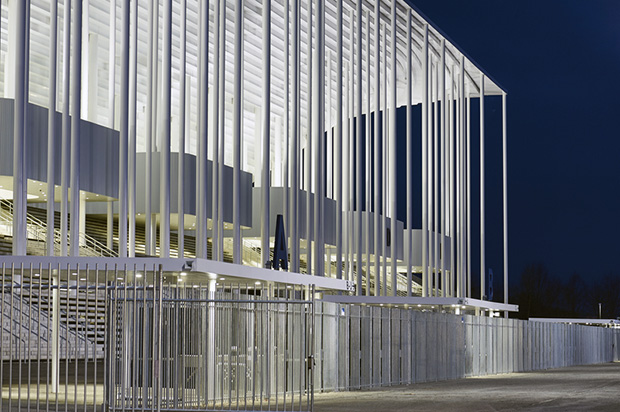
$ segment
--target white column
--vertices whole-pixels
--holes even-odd
[[[380,1],[375,2],[374,16],[375,20],[374,44],[375,54],[374,62],[375,64],[375,76],[374,83],[375,87],[374,102],[374,172],[374,203],[373,207],[374,217],[374,252],[375,296],[380,296],[381,292],[380,263],[381,255],[380,251],[383,243],[383,234],[381,228],[380,211],[381,195],[380,164],[381,160],[380,155],[380,142],[382,139],[381,135],[380,120],[381,113],[380,102],[380,89],[381,85],[380,72]]]
[[[62,123],[61,156],[61,256],[67,256],[68,250],[68,193],[70,172],[69,167],[70,121],[70,96],[70,45],[71,7],[71,0],[66,0],[64,8],[63,19],[63,89],[62,96],[63,100]]]
[[[449,160],[448,164],[449,176],[449,206],[450,246],[450,259],[449,296],[455,296],[456,272],[456,233],[455,210],[455,110],[454,106],[455,96],[455,83],[454,78],[455,68],[453,64],[450,73],[449,88],[450,86],[449,107],[449,121],[448,119],[449,129],[448,135],[449,141]]]
[[[177,221],[178,257],[183,258],[185,254],[184,235],[184,212],[185,208],[184,197],[184,191],[185,175],[184,171],[185,165],[185,152],[186,128],[190,123],[191,116],[188,109],[191,98],[191,89],[187,81],[186,66],[186,48],[187,0],[181,0],[181,4],[180,17],[181,21],[180,34],[180,70],[179,101],[179,130],[178,153],[179,158],[178,165],[178,172],[177,195],[178,196]],[[213,170],[215,171],[215,156],[214,154]],[[217,14],[215,19],[217,23]]]
[[[355,9],[350,9],[350,37],[349,60],[350,64],[349,68],[348,95],[349,100],[348,111],[348,121],[349,127],[348,134],[349,146],[347,151],[348,155],[348,200],[349,204],[348,211],[348,238],[349,266],[350,280],[358,286],[356,292],[359,296],[361,292],[361,285],[358,285],[358,279],[356,275],[356,256],[357,236],[355,203],[356,199],[355,178],[356,173],[355,138],[356,108],[355,94],[356,90],[355,83],[356,74],[355,69],[356,62],[355,55],[355,25],[356,21],[355,16]],[[359,281],[361,283],[361,274]]]
[[[362,195],[363,187],[361,182],[362,178],[362,147],[363,143],[362,124],[362,93],[363,89],[362,78],[362,2],[358,0],[356,15],[356,34],[355,36],[356,44],[355,48],[357,53],[356,57],[357,59],[355,75],[353,83],[353,91],[356,101],[355,105],[356,127],[355,133],[356,141],[356,154],[355,158],[356,162],[355,175],[356,188],[355,215],[356,220],[355,227],[356,252],[357,290],[358,295],[361,295],[362,289],[362,266],[363,261],[362,250]]]
[[[219,212],[219,201],[218,197],[219,185],[219,134],[220,130],[219,126],[220,108],[220,76],[222,75],[220,62],[221,58],[221,16],[223,7],[221,1],[215,1],[214,20],[214,51],[213,55],[214,59],[213,92],[215,104],[212,105],[211,112],[211,127],[213,128],[212,151],[212,183],[211,187],[212,201],[211,220],[212,218],[212,259],[217,260],[219,237],[219,224],[218,220]],[[221,111],[225,113],[223,105]]]
[[[262,158],[261,181],[261,261],[262,267],[270,258],[270,162],[270,132],[271,126],[270,122],[271,110],[270,103],[271,83],[271,0],[264,0],[262,6],[262,60],[263,64],[262,103],[262,120],[261,124]]]
[[[445,53],[445,39],[441,39],[441,46],[440,71],[440,90],[441,108],[440,116],[441,130],[441,162],[442,166],[441,175],[441,237],[440,241],[441,259],[440,263],[441,267],[441,280],[442,296],[447,296],[447,284],[448,278],[446,272],[446,246],[445,241],[447,226],[447,212],[446,201],[447,195],[446,178],[447,174],[446,149],[446,140],[447,136],[446,125],[446,111],[447,107],[446,92],[446,76]]]
[[[461,293],[458,297],[465,297],[467,288],[466,267],[467,256],[466,253],[466,204],[465,200],[466,194],[466,167],[468,167],[465,156],[466,130],[465,126],[466,122],[465,101],[465,61],[464,56],[461,56],[460,73],[460,91],[459,95],[460,113],[460,148],[459,155],[461,159],[461,165],[459,185],[460,199],[459,207],[460,225],[460,235],[459,239],[461,254],[460,263]]]
[[[79,235],[80,227],[79,223],[80,207],[79,197],[80,173],[80,129],[81,113],[80,109],[81,105],[81,71],[82,49],[81,45],[82,41],[82,0],[76,0],[73,9],[73,22],[72,51],[73,49],[71,92],[72,99],[71,122],[71,178],[70,176],[71,184],[70,245],[70,256],[79,256]]]
[[[156,228],[152,211],[152,201],[151,197],[153,153],[153,144],[156,134],[157,129],[156,125],[158,114],[156,109],[157,105],[157,77],[158,55],[157,41],[158,25],[158,8],[159,2],[150,1],[149,4],[149,30],[147,50],[148,80],[147,94],[146,127],[146,156],[145,179],[145,223],[146,255],[155,255],[156,245],[155,237]]]
[[[130,7],[129,0],[122,0],[121,5],[121,84],[120,82],[121,106],[120,116],[121,120],[119,139],[119,215],[118,222],[119,252],[119,257],[127,257],[128,253],[127,247],[128,243],[127,233],[128,191],[128,155],[129,133],[129,66],[130,52],[129,48],[130,36]]]
[[[199,102],[198,106],[199,114],[198,118],[199,124],[199,129],[197,145],[198,156],[197,157],[197,170],[196,185],[197,183],[196,198],[196,237],[197,257],[203,258],[207,258],[207,201],[206,203],[208,151],[208,59],[209,42],[208,40],[209,32],[209,5],[208,1],[201,1],[199,8],[200,12],[199,21],[199,42],[200,46],[199,53]]]
[[[315,267],[314,274],[318,276],[324,276],[324,271],[325,257],[323,239],[323,228],[324,222],[323,215],[323,211],[325,199],[324,180],[325,114],[325,7],[324,0],[317,0],[316,17],[316,58],[314,63],[316,75],[313,100],[315,108],[315,123],[313,126],[316,148],[315,153],[316,162],[315,167],[314,236],[315,242]]]
[[[109,118],[108,127],[114,130],[115,126],[115,80],[116,58],[116,0],[111,0],[110,5],[109,27],[108,58],[108,116]]]
[[[504,303],[508,305],[508,223],[507,187],[507,116],[506,112],[507,96],[504,91],[502,94],[502,139],[503,143],[502,147],[503,171],[503,240],[504,270]],[[508,311],[504,314],[508,317]]]
[[[80,198],[79,199],[80,204],[79,207],[80,208],[79,223],[80,230],[79,231],[79,246],[86,246],[85,228],[86,224],[86,191],[80,191],[79,194]]]
[[[388,130],[388,101],[387,92],[388,88],[387,53],[388,48],[387,44],[387,24],[382,24],[383,40],[383,57],[382,61],[383,71],[383,110],[382,123],[383,127],[381,143],[382,147],[381,151],[382,155],[381,169],[382,187],[382,193],[381,197],[382,201],[382,244],[381,248],[382,262],[382,272],[383,296],[387,296],[388,289],[387,288],[387,246],[386,242],[388,201],[387,200],[387,190],[388,184],[387,177],[388,159],[387,152]]]
[[[56,104],[57,92],[56,94],[57,78],[57,1],[50,2],[50,41],[49,45],[50,49],[49,68],[48,99],[48,129],[47,162],[47,228],[46,237],[47,255],[52,257],[55,253],[54,248],[54,235],[55,229],[54,221],[55,165]]]
[[[484,144],[484,85],[485,77],[483,73],[480,73],[481,78],[480,83],[480,238],[481,274],[481,290],[480,295],[482,300],[484,298],[486,290],[486,278],[485,274],[486,270],[485,251],[485,193]]]
[[[137,38],[138,34],[137,23],[138,25],[138,8],[137,1],[132,1],[131,6],[130,38],[129,83],[129,131],[128,154],[128,204],[129,234],[128,256],[135,257],[136,229],[136,163],[137,141],[137,124],[136,120],[137,114],[137,58],[138,52],[137,48],[138,44]]]
[[[365,197],[365,211],[366,216],[365,225],[366,231],[364,237],[365,242],[366,264],[366,295],[371,296],[371,272],[370,268],[371,232],[372,219],[371,214],[371,195],[372,191],[371,166],[371,97],[371,49],[370,12],[366,12],[366,17],[366,78],[366,115],[365,138],[365,161],[366,163],[364,176],[366,184]]]
[[[397,167],[396,161],[397,153],[397,124],[396,120],[397,100],[397,56],[397,0],[392,0],[391,33],[391,92],[390,115],[389,144],[389,172],[390,196],[389,200],[390,204],[391,230],[391,264],[392,286],[393,297],[397,295],[397,251],[398,247],[397,224],[397,198],[396,193],[397,189],[396,185]]]
[[[113,225],[114,221],[113,210],[113,202],[108,200],[107,204],[106,231],[106,245],[108,249],[113,250]]]
[[[292,0],[292,59],[293,63],[292,72],[292,95],[291,100],[292,108],[291,121],[292,119],[291,139],[292,143],[290,152],[291,166],[291,178],[290,182],[291,186],[290,197],[290,213],[289,217],[290,221],[291,255],[291,272],[299,272],[299,244],[298,221],[299,169],[298,153],[299,149],[299,129],[300,125],[299,116],[299,102],[300,98],[299,77],[299,0]]]
[[[307,92],[307,126],[305,156],[305,176],[306,202],[306,265],[308,274],[312,273],[313,266],[312,255],[312,247],[313,217],[310,212],[313,204],[311,200],[312,186],[312,165],[313,123],[314,114],[312,110],[313,100],[313,67],[313,33],[312,26],[313,22],[312,15],[312,1],[307,1],[307,37],[308,41],[307,46],[307,79],[308,83]]]
[[[216,218],[217,230],[217,238],[213,240],[214,246],[214,255],[216,260],[223,261],[224,216],[224,186],[223,182],[224,176],[224,163],[225,147],[224,142],[225,138],[226,98],[225,82],[226,44],[226,7],[220,7],[220,31],[220,41],[219,74],[218,78],[219,84],[218,88],[219,90],[218,100],[219,112],[218,122],[219,130],[217,134],[217,142],[219,158],[218,159],[218,171],[217,198],[218,202],[217,209],[218,213]]]
[[[438,114],[439,96],[439,66],[437,61],[435,68],[433,79],[434,98],[433,99],[433,120],[434,124],[433,145],[433,183],[434,187],[433,210],[434,219],[433,242],[433,263],[432,261],[435,293],[435,296],[439,296],[439,280],[441,275],[439,272],[439,257],[440,253],[439,244],[439,172],[439,139],[438,122],[439,118]]]
[[[242,128],[243,113],[242,96],[243,56],[243,0],[235,0],[235,17],[234,58],[235,76],[234,80],[233,109],[233,263],[241,264],[242,258],[240,219],[240,187]]]
[[[412,90],[413,84],[412,80],[413,76],[412,49],[412,10],[408,8],[407,17],[407,84],[406,129],[406,194],[407,198],[406,203],[406,223],[407,227],[405,244],[407,249],[406,254],[407,288],[407,296],[412,296],[412,262],[413,246],[412,242],[413,224],[413,155],[412,151],[413,147],[412,128],[412,116],[411,112],[413,104],[413,95]]]
[[[284,224],[286,228],[286,233],[289,239],[287,243],[290,251],[292,240],[290,230],[290,177],[291,173],[290,168],[290,141],[292,132],[291,126],[290,77],[290,0],[286,0],[284,7],[285,20],[284,27],[284,37],[285,41],[284,52],[284,80],[285,84],[284,91],[285,100],[284,107],[284,121],[282,137],[284,145],[284,149],[283,176],[282,185],[284,189],[284,198],[283,202],[284,212]]]
[[[85,51],[87,52],[87,58],[84,62],[86,67],[83,74],[88,77],[82,81],[87,85],[82,92],[87,113],[85,117],[88,120],[92,122],[97,122],[98,80],[98,71],[99,67],[98,62],[98,41],[98,34],[90,32],[87,26],[88,19],[85,20],[83,31],[84,35],[87,36],[87,41],[83,42]],[[89,16],[88,5],[87,4],[85,15]]]
[[[423,55],[422,62],[422,80],[423,84],[422,109],[422,265],[423,269],[422,284],[422,296],[427,297],[431,288],[429,280],[428,265],[428,228],[427,203],[428,199],[427,186],[427,150],[428,128],[428,35],[428,25],[425,25],[424,30]]]
[[[336,79],[336,120],[335,124],[336,130],[336,146],[335,150],[336,154],[336,167],[335,171],[336,199],[337,203],[336,212],[336,230],[337,234],[336,243],[336,277],[342,280],[343,242],[343,174],[343,82],[342,78],[344,73],[343,66],[343,6],[340,0],[337,4],[337,66],[336,70],[337,74]]]
[[[164,3],[164,8],[162,60],[162,100],[160,139],[160,231],[160,257],[170,257],[170,173],[171,127],[171,70],[172,6],[172,0],[166,0]]]
[[[343,199],[342,203],[343,207],[342,214],[344,222],[343,225],[343,239],[345,279],[350,280],[351,273],[350,268],[351,264],[350,253],[351,233],[350,210],[350,164],[351,160],[350,151],[350,122],[351,118],[350,109],[350,72],[349,67],[351,62],[347,61],[342,73],[342,77],[344,77],[344,95],[345,97],[343,105],[344,117],[343,121],[342,152],[342,170],[341,174],[343,189]]]
[[[466,205],[467,211],[467,229],[466,227],[467,237],[466,241],[467,247],[467,297],[471,297],[471,229],[471,168],[472,170],[471,161],[471,145],[470,108],[470,98],[467,94],[466,101],[466,130],[467,146],[466,150],[467,162],[467,183],[466,181],[467,191]]]
[[[27,9],[29,5],[29,1],[20,1],[14,8],[16,21],[15,28],[15,59],[14,63],[15,75],[14,123],[13,146],[13,199],[14,203],[13,228],[13,236],[12,255],[26,255],[27,242],[26,223],[27,181],[25,162],[26,143],[26,109],[28,102],[28,88],[26,84],[28,80],[28,40],[27,30],[29,26]]]

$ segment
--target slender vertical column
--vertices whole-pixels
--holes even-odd
[[[270,234],[269,230],[270,222],[270,203],[269,199],[270,193],[270,122],[271,109],[270,107],[271,57],[271,0],[264,0],[262,7],[262,59],[263,63],[262,106],[262,129],[261,133],[262,141],[261,199],[261,262],[263,265],[270,260]]]
[[[433,201],[434,211],[433,252],[433,273],[435,289],[435,295],[439,296],[440,286],[439,258],[440,254],[439,243],[439,195],[439,137],[438,122],[439,118],[438,114],[439,96],[439,66],[437,61],[435,68],[433,79],[434,96],[433,103],[434,138],[433,147],[434,158],[433,163],[434,169],[433,173],[434,193],[434,197]]]
[[[212,259],[217,260],[219,237],[218,223],[219,211],[219,201],[218,197],[219,193],[219,121],[220,111],[225,112],[224,106],[220,107],[220,76],[222,75],[220,63],[221,58],[220,53],[221,43],[221,9],[225,8],[225,4],[218,0],[214,6],[214,51],[213,55],[214,59],[213,92],[215,104],[214,103],[211,112],[212,116],[211,121],[211,127],[213,128],[212,151],[212,182],[211,186],[212,204],[211,216],[212,222]]]
[[[380,118],[381,114],[380,105],[380,88],[381,84],[380,73],[380,1],[375,2],[374,16],[375,20],[374,44],[375,54],[375,73],[374,84],[375,88],[374,101],[374,185],[374,202],[373,206],[374,218],[374,254],[375,296],[381,296],[380,261],[381,255],[380,251],[382,243],[382,234],[380,216],[381,189],[380,172],[380,136],[381,132],[380,125]]]
[[[108,111],[109,122],[108,124],[111,129],[115,129],[115,87],[116,77],[115,79],[116,61],[116,0],[112,0],[110,3],[109,28],[109,53],[108,60],[109,64],[108,79]]]
[[[440,115],[441,133],[441,161],[442,165],[441,180],[441,233],[440,246],[441,254],[440,258],[441,272],[441,278],[442,296],[447,296],[447,292],[446,255],[446,246],[445,242],[447,226],[447,212],[446,201],[447,197],[446,178],[447,173],[446,150],[446,141],[447,137],[446,122],[446,108],[447,104],[446,95],[446,76],[445,53],[445,39],[442,38],[441,42],[440,73],[440,87],[441,111]]]
[[[502,96],[502,155],[503,185],[503,240],[504,274],[504,303],[508,305],[508,226],[508,216],[507,193],[507,116],[506,112],[507,96],[503,91]],[[509,314],[506,311],[506,316]]]
[[[370,268],[371,232],[372,219],[371,214],[371,196],[372,190],[371,167],[371,74],[371,44],[370,23],[371,15],[368,11],[366,14],[366,118],[365,137],[366,141],[365,148],[365,156],[366,162],[364,174],[366,185],[365,195],[366,233],[364,237],[366,258],[366,295],[371,296],[371,272]]]
[[[288,245],[292,245],[293,241],[290,235],[290,185],[290,156],[288,155],[290,151],[291,129],[290,77],[290,0],[284,0],[284,15],[285,20],[284,25],[284,57],[285,61],[284,68],[284,84],[285,82],[284,93],[285,98],[284,107],[284,124],[282,140],[285,145],[284,152],[284,165],[282,185],[284,189],[284,221],[288,226],[286,232],[289,237]]]
[[[48,129],[47,162],[47,229],[46,236],[47,256],[54,256],[54,236],[55,232],[54,217],[55,171],[55,133],[56,129],[57,67],[57,1],[52,1],[50,5],[50,41],[49,45],[50,49],[49,68],[48,99]]]
[[[413,240],[412,236],[413,230],[413,156],[412,150],[413,148],[412,135],[412,115],[411,111],[413,104],[413,95],[412,90],[413,84],[412,80],[413,76],[412,27],[412,10],[408,8],[407,17],[407,93],[406,118],[406,214],[406,239],[405,244],[407,248],[406,255],[407,296],[412,296],[412,268]]]
[[[156,64],[158,52],[155,47],[155,34],[158,23],[157,10],[157,5],[152,0],[149,4],[149,22],[147,48],[147,70],[148,74],[147,81],[146,125],[146,139],[145,179],[145,249],[147,255],[153,255],[155,248],[154,235],[155,229],[152,222],[152,204],[151,197],[153,137],[155,134],[155,121],[157,114],[155,110],[156,92]]]
[[[355,180],[356,184],[355,191],[356,195],[355,208],[355,212],[356,222],[355,227],[356,253],[357,289],[358,295],[361,295],[362,289],[362,276],[363,272],[362,267],[363,260],[362,251],[362,182],[362,148],[363,144],[362,123],[362,93],[363,89],[362,80],[362,1],[357,1],[356,21],[356,46],[357,58],[355,78],[353,84],[353,92],[355,96],[356,122],[355,134],[356,140],[356,152],[355,159],[356,163],[355,174]]]
[[[137,1],[132,1],[131,6],[130,41],[129,82],[129,134],[128,157],[128,202],[129,236],[128,254],[131,258],[135,256],[136,229],[136,163],[137,141],[137,126],[136,122],[137,114],[137,57],[138,53],[137,49],[138,43],[137,39],[138,33],[137,27],[138,21],[138,6]]]
[[[396,180],[397,172],[397,127],[396,116],[397,104],[397,56],[397,0],[392,0],[391,33],[391,88],[390,121],[389,160],[390,172],[389,170],[390,193],[391,241],[391,264],[392,286],[393,297],[397,295],[397,249],[398,251],[397,220]]]
[[[290,158],[292,163],[291,170],[290,215],[291,261],[291,272],[299,272],[299,245],[298,222],[299,170],[298,154],[299,140],[299,101],[300,97],[299,84],[299,0],[292,0],[293,9],[292,12],[292,59],[293,63],[292,74],[292,95],[291,99],[292,109],[291,119],[292,121]]]
[[[81,89],[82,31],[82,0],[75,0],[73,10],[73,29],[72,44],[73,56],[71,72],[72,72],[71,91],[72,102],[71,119],[71,178],[70,176],[71,184],[70,245],[70,256],[79,256],[79,235],[80,227],[79,223],[80,207],[79,197],[80,175],[80,151]]]
[[[350,51],[349,84],[349,134],[348,132],[349,146],[347,152],[349,155],[348,165],[349,193],[349,213],[348,217],[349,225],[349,234],[348,239],[350,280],[357,285],[358,283],[356,261],[356,248],[357,244],[356,211],[355,207],[356,195],[355,179],[356,171],[355,130],[356,124],[355,77],[356,79],[355,39],[356,41],[355,25],[356,21],[355,16],[355,9],[350,9]],[[356,293],[361,294],[361,289],[359,284]]]
[[[455,237],[455,283],[456,289],[455,296],[461,296],[462,285],[461,284],[461,248],[460,237],[461,233],[460,204],[460,177],[461,161],[460,152],[461,134],[460,123],[461,119],[460,114],[460,87],[459,76],[457,73],[458,66],[453,65],[454,95],[454,102],[455,110],[454,114],[455,126],[455,146],[454,159],[455,167],[454,194],[455,198],[454,205]]]
[[[460,264],[461,290],[459,297],[465,297],[467,288],[466,267],[467,256],[466,253],[466,190],[466,167],[467,167],[465,155],[466,147],[466,129],[465,125],[466,121],[465,102],[465,61],[464,56],[461,56],[459,105],[460,103],[460,150],[459,155],[461,159],[461,165],[459,185],[460,197],[459,207],[460,225],[460,235],[459,239],[461,254]]]
[[[485,77],[483,73],[480,73],[481,78],[480,83],[480,255],[481,259],[480,263],[481,267],[481,288],[480,295],[482,300],[486,294],[486,278],[485,274],[486,270],[485,251],[485,191],[484,144],[484,97],[485,89],[484,85]]]
[[[185,204],[184,200],[185,164],[185,152],[186,128],[190,121],[189,111],[187,109],[191,94],[188,90],[188,84],[186,77],[186,48],[187,0],[181,0],[180,20],[180,69],[179,100],[179,127],[178,154],[179,158],[178,165],[178,176],[177,191],[178,195],[177,226],[178,250],[178,257],[183,258],[185,253],[184,250],[184,218]],[[215,171],[215,156],[214,154],[213,171]],[[217,14],[214,19],[217,26]]]
[[[67,256],[68,250],[68,198],[69,178],[70,174],[69,165],[70,123],[70,96],[70,46],[71,8],[71,0],[66,0],[64,5],[63,20],[63,90],[62,94],[63,98],[62,127],[61,152],[61,256]]]
[[[381,248],[382,260],[382,268],[383,296],[387,296],[388,291],[387,272],[387,245],[386,241],[387,237],[387,214],[388,206],[387,195],[388,191],[387,170],[389,166],[389,162],[387,149],[388,141],[388,98],[387,93],[388,87],[387,54],[388,47],[387,32],[387,24],[383,24],[382,28],[383,34],[383,58],[382,62],[383,70],[383,97],[382,136],[381,145],[382,162],[381,164],[382,168],[381,172],[382,176],[382,227],[383,239]]]
[[[337,65],[336,88],[336,110],[337,112],[335,125],[336,127],[336,174],[335,178],[337,207],[336,222],[337,239],[336,240],[336,277],[342,280],[342,274],[343,232],[342,228],[343,206],[343,151],[343,84],[342,77],[344,72],[343,67],[343,6],[340,0],[337,4]]]
[[[427,202],[428,228],[428,260],[430,291],[430,296],[436,296],[437,288],[436,277],[432,267],[434,253],[433,228],[434,224],[433,205],[433,145],[433,86],[433,62],[429,52],[427,87],[428,98],[427,121],[427,130],[428,134],[427,147]]]
[[[423,48],[422,71],[423,91],[422,104],[422,198],[422,262],[423,272],[422,281],[423,285],[422,289],[423,293],[422,296],[425,297],[429,296],[429,291],[431,287],[429,280],[428,265],[428,228],[427,203],[428,199],[427,186],[427,149],[428,127],[428,25],[424,26],[424,41]]]
[[[459,235],[458,239],[459,245],[459,257],[458,261],[459,265],[458,269],[460,286],[458,297],[462,297],[465,295],[466,281],[464,274],[465,251],[464,234],[465,227],[464,226],[463,202],[464,196],[464,147],[464,126],[463,128],[464,114],[463,88],[464,80],[464,57],[461,56],[458,81],[459,82],[458,91],[458,102],[459,114],[458,112],[459,146],[458,154],[459,160],[459,169],[458,190],[459,198],[458,205]]]
[[[127,257],[127,247],[128,243],[127,232],[127,219],[128,203],[127,199],[128,189],[128,150],[129,128],[129,64],[130,52],[129,48],[130,12],[130,7],[129,0],[122,0],[121,5],[121,61],[120,106],[121,104],[120,117],[119,152],[119,217],[118,221],[119,253],[119,257]]]
[[[28,66],[27,62],[29,49],[27,40],[28,36],[26,32],[28,27],[27,16],[28,1],[21,1],[15,7],[16,30],[15,57],[15,89],[14,112],[13,157],[13,208],[14,212],[13,219],[13,236],[12,255],[26,255],[27,238],[26,229],[27,176],[24,160],[26,148],[25,144],[26,138],[26,109],[28,102],[27,88],[28,75],[26,71]]]
[[[235,69],[233,107],[233,263],[241,264],[242,258],[240,219],[240,179],[241,165],[242,121],[243,116],[242,109],[242,87],[243,65],[243,0],[235,0],[235,32],[234,65]]]
[[[109,20],[108,67],[108,126],[110,129],[114,130],[116,126],[115,106],[116,66],[116,0],[111,0],[110,5]],[[114,217],[113,212],[113,202],[109,201],[107,203],[107,240],[106,244],[109,249],[113,249],[113,221]]]
[[[313,16],[312,1],[307,1],[307,81],[308,85],[307,90],[307,119],[307,126],[305,156],[305,178],[306,200],[306,262],[307,274],[312,273],[312,247],[313,217],[311,213],[312,205],[312,166],[313,120],[314,114],[312,110],[313,100],[313,44]]]
[[[471,297],[471,133],[470,116],[471,112],[470,107],[470,97],[466,94],[466,130],[467,146],[466,150],[467,162],[467,174],[466,178],[467,192],[466,198],[467,218],[466,228],[467,236],[466,242],[467,246],[467,297]]]
[[[215,218],[217,226],[217,237],[214,242],[215,259],[223,261],[224,217],[223,219],[224,209],[224,160],[225,150],[224,139],[225,133],[226,103],[225,76],[226,72],[225,68],[226,58],[226,3],[222,2],[220,9],[220,40],[219,81],[219,94],[218,98],[219,114],[218,122],[219,130],[217,134],[217,144],[219,148],[217,193],[218,205],[217,209],[218,213]]]
[[[161,257],[170,257],[170,166],[171,134],[171,67],[172,15],[172,0],[166,0],[164,4],[163,27],[162,66],[162,100],[160,139],[160,254]]]
[[[208,63],[209,43],[208,39],[209,33],[209,1],[202,1],[200,4],[200,15],[199,22],[200,26],[199,75],[199,133],[197,145],[198,149],[197,168],[197,207],[196,216],[197,220],[196,225],[197,229],[196,233],[197,237],[197,257],[203,258],[207,257],[207,196],[208,132]]]
[[[325,257],[323,239],[323,228],[324,222],[323,215],[323,211],[325,200],[324,179],[325,113],[325,7],[324,0],[317,0],[316,15],[316,56],[315,67],[316,77],[313,100],[315,108],[315,123],[313,127],[316,148],[315,153],[316,162],[315,169],[314,233],[315,245],[315,267],[314,274],[318,276],[324,276],[324,271]]]
[[[344,77],[344,95],[345,97],[343,105],[344,119],[342,120],[344,129],[343,135],[342,156],[342,170],[341,175],[343,187],[342,213],[344,221],[343,238],[344,257],[345,279],[350,280],[350,244],[351,238],[349,212],[350,212],[350,169],[349,167],[351,158],[350,153],[350,100],[349,96],[350,86],[349,82],[350,76],[350,72],[349,67],[351,62],[348,60],[341,75]]]
[[[456,242],[455,202],[455,111],[454,107],[455,93],[455,83],[454,78],[455,68],[453,64],[450,74],[449,120],[449,196],[449,207],[450,241],[451,248],[450,253],[450,278],[449,282],[450,286],[449,291],[451,297],[455,296],[456,270]]]

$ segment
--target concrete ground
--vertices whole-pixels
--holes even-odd
[[[450,411],[620,411],[620,362],[603,364],[573,367],[534,372],[505,374],[486,377],[417,384],[409,386],[390,387],[377,390],[316,394],[314,412],[364,411],[431,411],[435,412]]]

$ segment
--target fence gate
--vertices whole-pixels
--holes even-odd
[[[194,410],[236,410],[311,411],[313,404],[313,346],[314,292],[311,288],[252,284],[218,284],[214,279],[206,285],[187,285],[183,282],[168,280],[160,272],[152,285],[136,284],[108,290],[108,313],[106,329],[106,354],[105,409],[112,411],[143,410],[185,411]]]

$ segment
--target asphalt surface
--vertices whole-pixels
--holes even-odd
[[[505,374],[479,378],[470,378],[448,381],[415,384],[408,386],[390,387],[377,390],[315,394],[315,412],[360,411],[431,411],[435,412],[450,411],[620,411],[620,362],[573,367],[534,372]]]

